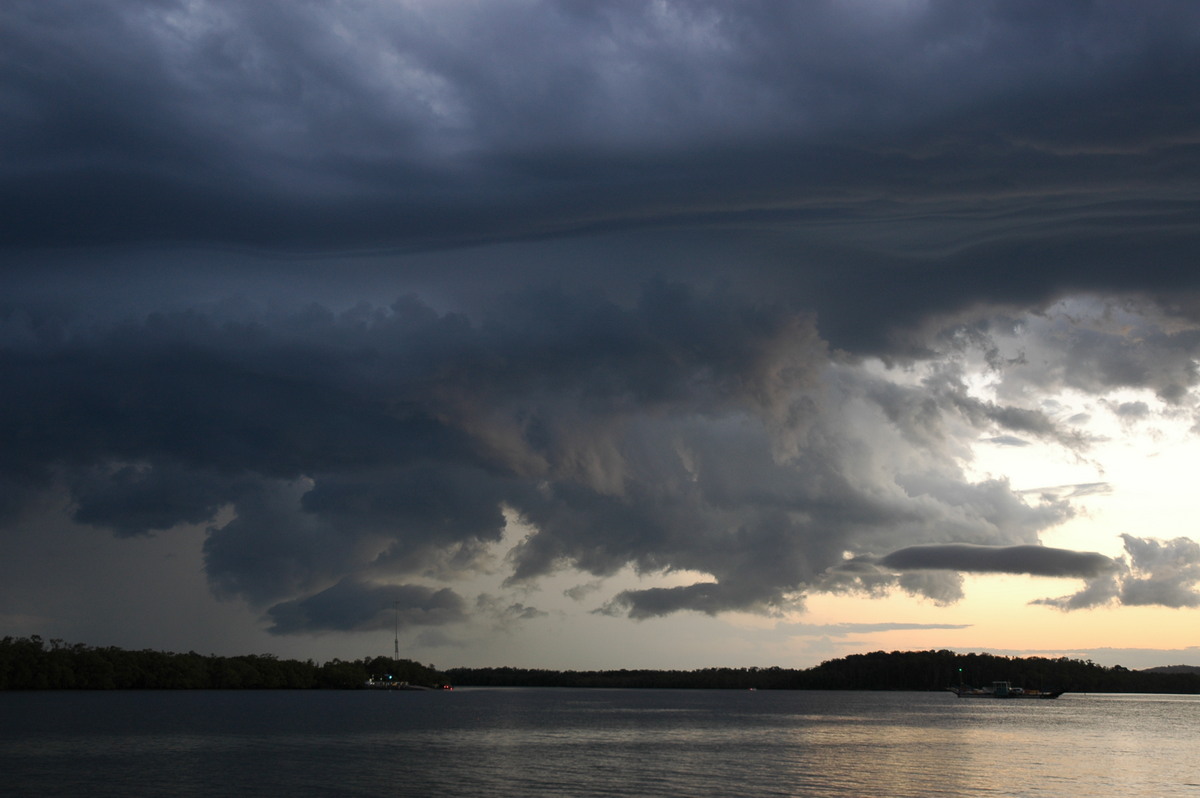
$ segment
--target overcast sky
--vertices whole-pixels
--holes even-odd
[[[851,651],[919,647],[1066,654],[1133,666],[1199,661],[1200,547],[1190,469],[1200,455],[1200,8],[1189,2],[535,2],[7,0],[0,10],[0,632],[104,645],[324,658],[389,652],[397,629],[406,655],[439,664],[575,667],[806,665]]]

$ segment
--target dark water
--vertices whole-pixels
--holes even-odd
[[[503,689],[461,689],[447,693],[307,692],[125,692],[0,694],[0,794],[7,796],[560,796],[1065,796],[1200,796],[1200,697],[1067,695],[1055,701],[960,700],[947,693],[880,693]]]

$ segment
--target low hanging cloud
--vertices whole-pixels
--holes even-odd
[[[407,629],[418,626],[436,626],[463,621],[466,617],[464,600],[450,588],[434,589],[426,586],[370,584],[348,576],[328,588],[305,598],[280,603],[270,609],[266,615],[271,622],[268,632],[279,635],[301,632],[315,633],[334,631],[371,631],[388,628]]]
[[[958,466],[972,439],[987,430],[1015,428],[1055,444],[1071,439],[1050,418],[971,398],[960,380],[938,378],[905,385],[831,355],[807,313],[723,291],[702,292],[677,283],[650,281],[632,305],[561,291],[514,293],[484,321],[434,310],[412,296],[385,307],[360,306],[337,314],[315,305],[299,313],[232,318],[196,313],[154,315],[141,322],[69,330],[26,317],[1,355],[14,389],[1,398],[0,430],[23,445],[5,449],[0,472],[34,492],[63,491],[75,520],[127,536],[165,534],[176,524],[209,523],[203,559],[214,593],[265,608],[277,634],[375,623],[366,605],[387,598],[370,584],[403,583],[424,624],[457,622],[467,613],[436,589],[490,568],[511,512],[532,530],[508,553],[509,585],[521,585],[569,568],[601,579],[629,567],[643,575],[687,571],[708,575],[692,584],[623,591],[603,604],[606,611],[643,619],[677,612],[772,611],[794,605],[803,591],[845,588],[832,574],[849,550],[859,557],[930,537],[994,546],[1027,544],[1072,513],[1068,501],[1052,495],[1023,497],[1002,480],[969,481]],[[903,585],[949,599],[943,585],[916,586],[913,575]]]
[[[1048,577],[1071,577],[1088,578],[1118,570],[1117,562],[1102,554],[1031,545],[1001,547],[964,544],[942,544],[909,547],[892,552],[879,559],[879,564],[885,567],[903,571],[924,570],[947,570],[974,573],[996,573],[1019,574]]]
[[[910,591],[938,598],[929,585],[942,584],[936,574],[927,585],[903,581],[923,572],[935,572],[952,584],[960,584],[960,573],[1019,574],[1042,577],[1077,578],[1085,580],[1085,587],[1077,593],[1059,598],[1037,599],[1033,603],[1068,610],[1086,609],[1115,602],[1128,606],[1160,606],[1176,608],[1200,606],[1200,543],[1187,538],[1164,541],[1124,534],[1122,538],[1128,558],[1114,559],[1095,552],[1083,552],[1040,546],[993,547],[964,544],[923,545],[904,548],[879,558],[864,558],[861,568],[879,567],[900,573],[896,582]],[[948,595],[951,600],[959,598],[951,589]]]
[[[699,582],[684,586],[623,591],[596,612],[603,614],[627,616],[638,620],[669,615],[684,610],[690,610],[712,615],[731,610],[763,611],[784,604],[779,585],[749,586],[738,583]]]
[[[997,574],[1019,574],[1042,577],[1067,577],[1094,580],[1109,578],[1123,568],[1121,564],[1104,555],[1093,552],[1081,552],[1038,545],[987,545],[975,543],[916,544],[881,556],[865,555],[850,558],[831,567],[824,580],[825,589],[883,595],[894,588],[929,599],[940,605],[952,604],[964,598],[962,573]]]

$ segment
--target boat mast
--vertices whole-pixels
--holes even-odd
[[[394,650],[394,668],[398,674],[399,671],[399,656],[398,633],[399,601],[394,601],[394,621],[395,627]]]

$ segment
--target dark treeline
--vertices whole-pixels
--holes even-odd
[[[1200,675],[1193,673],[1159,673],[1129,670],[1120,666],[1108,667],[1070,658],[1009,657],[986,654],[958,654],[949,650],[908,652],[873,652],[827,661],[811,669],[759,668],[713,668],[687,671],[653,670],[562,671],[512,668],[453,668],[445,673],[456,686],[511,686],[663,688],[878,690],[942,690],[960,683],[985,687],[1000,679],[1021,687],[1076,692],[1200,693]]]
[[[145,650],[139,651],[65,644],[60,640],[43,641],[39,636],[27,638],[4,637],[0,642],[0,689],[353,689],[362,687],[368,678],[388,678],[420,685],[440,685],[445,677],[432,668],[411,661],[380,657],[349,661],[336,659],[317,666],[316,662],[279,659],[271,655],[218,656]]]
[[[949,650],[855,654],[807,669],[765,668],[712,668],[693,670],[635,670],[565,671],[503,667],[436,669],[412,661],[380,656],[351,661],[335,659],[323,664],[279,659],[271,655],[222,656],[92,647],[35,637],[0,639],[0,689],[360,689],[369,678],[403,681],[418,685],[569,687],[832,690],[941,690],[961,683],[981,687],[1001,679],[1019,687],[1076,692],[1200,693],[1200,673],[1136,671],[1068,658],[1010,657],[987,654],[958,654]]]

